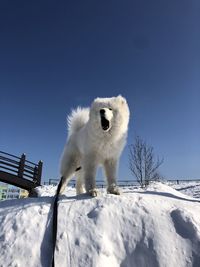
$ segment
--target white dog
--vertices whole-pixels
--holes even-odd
[[[68,118],[68,137],[61,160],[61,166],[60,171],[63,178],[60,194],[62,194],[68,182],[77,170],[76,192],[79,194],[86,192],[92,196],[97,196],[97,192],[95,180],[96,172],[98,166],[103,165],[107,179],[107,193],[120,194],[116,182],[118,160],[126,142],[129,118],[129,109],[126,100],[121,96],[117,97],[107,98],[96,98],[92,104],[91,108],[78,108],[72,111],[72,114]]]

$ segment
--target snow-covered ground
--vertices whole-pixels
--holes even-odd
[[[199,198],[200,185],[196,184],[194,188],[187,183],[184,190],[177,184],[178,191],[168,185],[160,183],[154,183],[146,190],[131,187],[122,189],[123,194],[119,196],[105,194],[105,190],[101,189],[98,197],[92,198],[83,195],[76,197],[74,188],[67,188],[66,195],[61,197],[59,201],[58,230],[56,256],[56,266],[81,267],[135,267],[158,267],[200,267],[200,199],[191,197],[193,193]],[[15,200],[0,201],[0,267],[23,267],[28,266],[37,267],[50,267],[52,248],[52,212],[53,196],[56,188],[52,186],[44,186],[39,189],[41,197]],[[183,194],[183,191],[189,195]]]
[[[182,182],[178,184],[170,183],[167,184],[170,186],[171,186],[178,191],[190,196],[194,197],[195,198],[200,198],[200,182]]]

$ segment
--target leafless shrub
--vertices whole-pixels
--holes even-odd
[[[158,156],[155,160],[154,150],[153,147],[149,145],[138,136],[136,136],[134,144],[129,145],[129,167],[131,171],[131,173],[135,176],[137,181],[141,186],[141,187],[145,187],[148,186],[151,181],[157,181],[162,179],[161,175],[159,174],[158,169],[163,162],[165,160],[161,159],[161,161]]]

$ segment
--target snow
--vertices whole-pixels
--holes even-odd
[[[123,188],[120,196],[106,194],[105,189],[101,189],[98,197],[92,198],[86,195],[76,196],[74,188],[67,188],[65,195],[60,198],[58,212],[58,229],[56,253],[56,266],[103,267],[127,267],[142,266],[154,267],[158,266],[173,267],[200,266],[200,199],[192,197],[192,192],[196,194],[200,188],[200,184],[177,185],[178,191],[168,185],[160,183],[154,183],[145,190],[133,187]],[[0,267],[21,267],[25,266],[44,267],[51,266],[52,240],[51,236],[52,230],[52,212],[53,196],[56,188],[52,186],[44,186],[37,189],[41,196],[36,198],[0,201]],[[186,193],[190,192],[190,196],[182,193],[187,186]]]
[[[171,184],[171,186],[177,190],[184,193],[185,194],[190,195],[188,196],[192,196],[196,198],[200,198],[200,182],[183,182],[179,184]]]

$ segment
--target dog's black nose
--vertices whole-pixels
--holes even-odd
[[[104,115],[105,114],[105,110],[103,109],[101,109],[100,112],[101,115]]]

